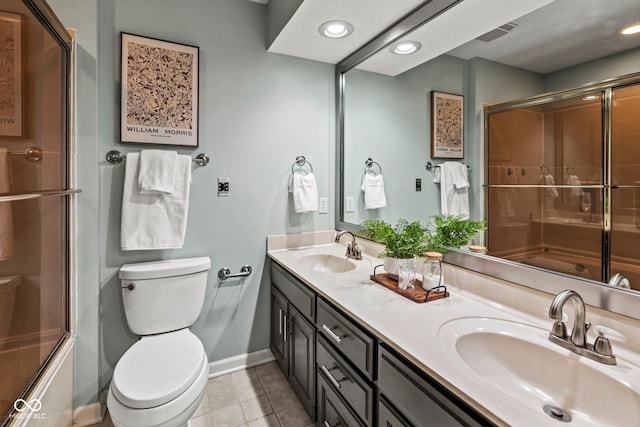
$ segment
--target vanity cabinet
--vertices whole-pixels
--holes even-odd
[[[315,420],[315,340],[316,332],[314,324],[315,308],[315,294],[303,284],[279,266],[272,263],[271,272],[271,349],[276,360],[310,417]]]
[[[378,426],[383,427],[410,426],[441,427],[468,426],[477,427],[493,425],[466,405],[458,398],[407,361],[397,355],[385,346],[381,345],[378,351],[378,384],[380,396]]]

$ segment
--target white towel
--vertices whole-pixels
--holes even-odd
[[[387,206],[386,196],[384,190],[384,183],[382,175],[374,175],[365,172],[363,179],[361,188],[364,193],[364,199],[365,209],[374,209],[383,208]]]
[[[14,231],[12,209],[12,202],[0,202],[0,260],[7,260],[12,258],[14,250]],[[10,193],[11,172],[8,148],[0,148],[0,193]]]
[[[315,177],[313,173],[309,173],[305,175],[294,173],[292,179],[291,178],[290,190],[293,194],[295,213],[302,213],[316,211],[318,210],[318,192]]]
[[[140,194],[138,182],[138,176],[140,153],[128,153],[126,162],[121,219],[121,250],[137,250],[182,248],[186,230],[191,177],[191,157],[187,155],[178,155],[176,164],[175,184],[171,194]]]
[[[551,174],[539,175],[539,185],[545,185],[545,196],[549,198],[558,198],[558,193],[555,187],[555,182],[553,177]]]
[[[574,174],[570,174],[566,176],[565,180],[565,184],[568,185],[575,186],[579,186],[582,184],[581,183],[578,177]],[[574,187],[569,189],[569,195],[572,197],[580,197],[584,194],[582,188],[578,188]]]
[[[507,187],[502,189],[504,196],[499,204],[499,215],[506,217],[512,217],[516,215],[516,188]],[[500,168],[500,180],[497,182],[507,185],[518,185],[518,180],[517,175],[512,167],[505,166]]]
[[[168,194],[172,194],[175,183],[177,151],[153,150],[142,150],[140,153],[140,163],[138,175],[138,183],[141,194],[155,194],[159,193]]]
[[[440,163],[441,173],[441,210],[443,216],[459,216],[465,219],[469,219],[469,196],[468,194],[469,182],[467,178],[468,171],[466,165],[459,162],[449,162]]]

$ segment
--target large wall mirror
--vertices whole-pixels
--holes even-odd
[[[619,30],[639,20],[640,8],[636,0],[616,0],[609,2],[594,0],[543,0],[523,2],[491,0],[491,4],[469,1],[433,0],[337,65],[338,137],[336,211],[337,228],[356,231],[366,219],[377,218],[393,223],[400,218],[424,221],[440,213],[440,187],[433,182],[433,171],[425,168],[426,161],[437,165],[445,159],[430,158],[430,96],[433,91],[463,96],[464,102],[464,157],[458,160],[469,166],[470,196],[470,215],[472,219],[488,219],[489,201],[487,195],[488,174],[484,114],[485,107],[531,97],[543,102],[542,94],[553,94],[640,72],[640,35],[623,35]],[[585,186],[608,172],[604,166],[596,167],[609,157],[603,144],[608,129],[579,127],[575,138],[568,138],[557,158],[573,159],[569,169],[558,159],[556,184],[563,185],[566,176],[581,167]],[[545,156],[528,158],[527,144],[520,144],[496,155],[509,160],[494,162],[498,170],[522,177],[521,181],[536,187]],[[603,289],[607,290],[607,303],[599,304],[610,308],[610,299],[635,299],[639,293],[632,290],[603,288],[601,268],[597,275],[572,274],[593,289],[594,298],[602,302]],[[361,187],[365,174],[381,174],[384,178],[386,207],[367,209]],[[572,200],[574,193],[567,189],[559,194],[558,208],[577,210],[572,220],[581,221],[582,200]],[[488,269],[497,277],[509,270],[522,271],[520,259],[496,250],[496,255],[510,260]],[[416,53],[408,55],[393,54],[392,49],[400,41],[417,41],[422,46]],[[470,263],[479,267],[497,258],[493,256],[470,259],[467,255],[453,251],[451,262]],[[555,269],[552,263],[525,268],[529,272]],[[597,192],[589,190],[591,204],[600,203]],[[603,114],[596,104],[589,113],[598,119]],[[563,115],[571,116],[572,101],[566,101]],[[545,133],[541,125],[524,133]],[[622,309],[623,314],[638,317],[632,309]],[[589,150],[583,149],[583,137],[590,139]],[[522,222],[531,222],[532,215],[523,213]],[[589,220],[605,222],[596,212]],[[623,207],[633,212],[632,199]],[[367,158],[376,162],[370,168],[366,164]],[[515,238],[525,238],[514,229]],[[636,255],[640,239],[635,237]],[[640,166],[624,164],[629,170]],[[599,92],[597,105],[605,95]],[[590,153],[599,158],[583,158]],[[513,118],[507,128],[513,129]],[[536,119],[544,122],[544,114]]]

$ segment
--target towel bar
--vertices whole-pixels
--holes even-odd
[[[308,161],[306,160],[305,156],[300,155],[298,156],[297,156],[293,164],[292,163],[291,171],[293,175],[294,173],[294,168],[297,164],[298,167],[302,167],[306,164],[308,164],[311,170],[311,173],[313,173],[313,168],[312,164]]]
[[[425,168],[426,170],[431,171],[435,168],[439,168],[440,166],[440,164],[434,164],[430,161],[428,161],[427,163],[426,161]],[[471,167],[468,165],[466,165],[467,169],[468,169]]]
[[[126,159],[126,153],[124,154],[117,150],[110,150],[105,156],[107,161],[112,164],[118,164],[122,162],[122,161]],[[210,159],[208,155],[204,153],[201,153],[191,160],[196,163],[200,166],[205,166],[209,163]]]
[[[225,280],[229,278],[242,277],[248,276],[252,273],[252,269],[250,265],[245,265],[241,268],[240,273],[236,273],[232,274],[228,268],[221,268],[218,272],[218,278],[221,280]]]

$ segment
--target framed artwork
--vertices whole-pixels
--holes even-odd
[[[21,15],[0,12],[0,128],[0,136],[20,137],[23,133],[22,76],[22,56]]]
[[[460,159],[464,157],[463,122],[463,96],[431,91],[431,158],[449,158]]]
[[[194,147],[198,147],[198,98],[199,76],[199,48],[125,33],[121,33],[121,142],[175,145]]]

